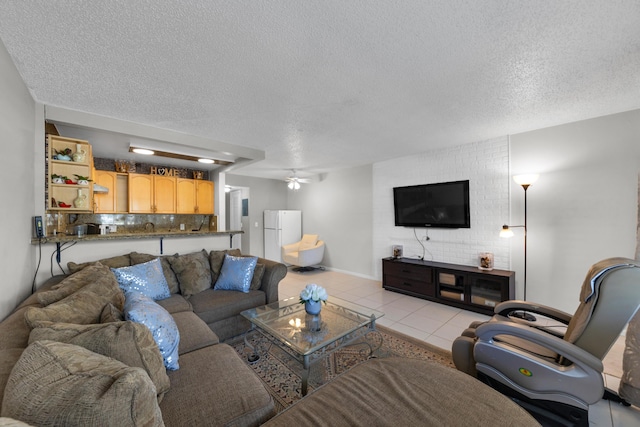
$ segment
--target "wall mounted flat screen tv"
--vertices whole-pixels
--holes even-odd
[[[469,180],[429,184],[393,188],[394,200],[395,226],[416,227],[451,228],[470,228]]]

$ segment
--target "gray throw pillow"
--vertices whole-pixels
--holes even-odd
[[[155,386],[147,374],[140,368],[128,367],[123,363],[75,345],[50,341],[38,341],[28,346],[14,367],[6,385],[1,411],[3,416],[18,419],[31,425],[124,426],[163,426],[163,421],[157,399]]]
[[[129,321],[122,321],[103,324],[82,325],[63,323],[39,322],[29,335],[29,343],[48,340],[73,344],[94,352],[117,360],[130,367],[138,367],[145,370],[155,385],[159,401],[169,389],[169,381],[160,351],[150,331],[145,325]]]
[[[131,265],[130,257],[129,254],[126,254],[103,259],[96,261],[109,267],[116,268],[127,266]],[[78,264],[74,262],[68,262],[67,264],[70,274],[77,272],[96,262],[95,261]]]
[[[124,306],[124,295],[115,278],[108,267],[98,264],[103,270],[103,274],[97,274],[94,281],[87,284],[72,294],[61,300],[44,307],[28,307],[25,312],[25,320],[32,329],[37,321],[46,321],[81,324],[88,324],[99,323],[104,306],[110,303],[121,310]]]
[[[198,252],[182,255],[177,254],[168,258],[171,267],[178,279],[181,294],[186,298],[201,292],[212,287],[212,278],[207,251],[203,250]]]

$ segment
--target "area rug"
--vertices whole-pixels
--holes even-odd
[[[371,357],[381,358],[386,357],[403,357],[430,360],[455,369],[450,352],[381,326],[376,327],[380,335],[370,334],[350,345],[337,350],[316,360],[311,366],[308,383],[308,393]],[[247,340],[251,345],[259,347],[260,359],[251,364],[247,357],[253,352],[245,345],[244,337],[237,337],[227,341],[262,381],[273,398],[277,412],[281,411],[302,398],[301,391],[302,364],[276,345],[268,345],[258,332],[252,331],[247,334]],[[379,347],[369,356],[370,348]]]

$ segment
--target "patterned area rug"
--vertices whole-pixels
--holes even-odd
[[[404,357],[431,360],[455,369],[449,352],[381,326],[375,327],[380,334],[370,334],[350,345],[323,356],[316,360],[311,366],[308,383],[308,393],[333,379],[342,373],[367,360],[371,349],[375,349],[371,357]],[[246,337],[250,344],[257,347],[261,358],[252,364],[247,360],[252,351],[245,345],[244,337],[236,337],[226,342],[234,348],[241,357],[263,382],[273,397],[278,413],[301,398],[302,364],[276,345],[269,345],[258,332],[252,331]]]

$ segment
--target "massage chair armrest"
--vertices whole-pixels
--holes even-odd
[[[536,313],[558,321],[564,324],[568,324],[572,318],[571,314],[562,311],[548,306],[519,300],[509,300],[498,304],[494,309],[494,313],[506,317],[512,312],[517,310],[524,311],[531,313]]]
[[[585,350],[551,334],[532,327],[511,322],[499,321],[491,321],[478,326],[475,332],[478,339],[485,341],[496,341],[494,338],[499,335],[507,335],[526,340],[538,345],[544,347],[570,361],[585,368],[591,369],[601,373],[603,372],[603,364],[601,360]],[[533,353],[531,357],[536,357]]]

